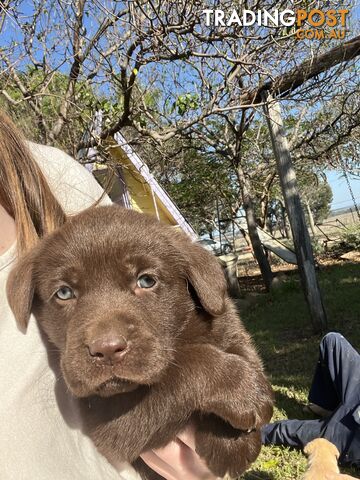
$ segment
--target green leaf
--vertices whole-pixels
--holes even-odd
[[[263,470],[269,470],[277,467],[279,463],[279,461],[275,458],[274,458],[261,463],[261,466]]]

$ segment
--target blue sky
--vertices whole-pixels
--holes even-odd
[[[333,193],[333,200],[331,208],[335,210],[341,208],[349,207],[353,206],[353,202],[345,178],[341,175],[341,171],[328,171],[326,173],[328,181],[332,189]],[[351,187],[352,187],[354,195],[358,205],[360,204],[360,179],[354,179],[350,178]]]

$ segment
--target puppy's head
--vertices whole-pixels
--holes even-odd
[[[328,457],[329,455],[338,459],[339,457],[339,451],[335,445],[324,438],[317,438],[308,443],[304,448],[304,453],[311,458],[312,456],[317,455],[324,457]]]
[[[8,300],[20,327],[25,331],[32,309],[41,328],[59,351],[61,367],[67,385],[74,394],[81,397],[93,395],[108,396],[132,390],[141,385],[150,385],[159,381],[173,360],[183,333],[192,322],[206,323],[214,315],[220,315],[225,309],[226,286],[222,270],[215,258],[200,247],[194,244],[183,234],[161,224],[151,217],[118,207],[112,206],[88,210],[68,220],[63,227],[39,242],[38,246],[19,261],[10,275],[7,286]]]

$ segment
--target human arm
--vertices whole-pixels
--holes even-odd
[[[216,477],[210,472],[205,463],[195,452],[195,433],[193,424],[189,424],[183,431],[178,434],[176,440],[172,441],[163,448],[146,452],[141,455],[142,460],[154,471],[167,480],[216,480]]]

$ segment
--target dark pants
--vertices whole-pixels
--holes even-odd
[[[309,401],[334,412],[329,418],[316,420],[285,420],[266,425],[262,428],[262,440],[264,444],[278,444],[302,448],[310,441],[315,438],[322,437],[326,438],[337,446],[341,454],[342,459],[346,461],[348,451],[351,445],[355,447],[354,436],[358,438],[360,426],[356,421],[355,416],[359,410],[360,400],[360,355],[343,336],[337,333],[329,333],[322,340],[320,344],[320,353],[309,395]],[[355,454],[360,459],[360,452]]]
[[[312,384],[308,396],[310,402],[332,411],[336,410],[340,404],[344,404],[356,397],[360,400],[360,355],[343,336],[337,333],[328,333],[322,340],[320,344],[320,353]]]

